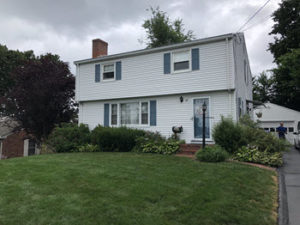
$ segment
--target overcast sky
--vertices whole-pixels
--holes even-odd
[[[141,26],[144,20],[150,17],[150,12],[145,10],[151,6],[160,6],[161,10],[167,12],[171,19],[182,18],[186,29],[193,31],[197,39],[228,33],[236,32],[257,9],[264,4],[266,0],[167,0],[163,1],[131,0],[126,1],[117,0],[5,0],[0,0],[0,44],[5,45],[10,49],[29,50],[34,50],[36,55],[44,54],[48,52],[60,55],[61,59],[70,63],[72,71],[75,71],[73,61],[82,59],[91,58],[91,39],[100,38],[109,43],[108,54],[112,54],[145,48],[147,40],[145,31]],[[280,0],[271,0],[267,6],[248,24],[249,29],[244,32],[252,72],[254,76],[262,71],[274,67],[272,55],[267,51],[268,43],[273,41],[273,37],[268,35],[273,25],[273,20],[268,18],[277,7]]]

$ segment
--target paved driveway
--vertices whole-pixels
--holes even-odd
[[[296,150],[293,147],[290,152],[286,153],[284,156],[284,165],[282,169],[281,168],[282,176],[282,181],[283,185],[285,184],[283,196],[282,196],[285,202],[286,200],[286,213],[288,214],[289,224],[292,225],[300,225],[300,151]]]

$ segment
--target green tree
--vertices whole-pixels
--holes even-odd
[[[10,88],[14,85],[14,81],[11,75],[15,68],[23,64],[27,60],[35,58],[33,51],[20,52],[20,51],[9,50],[5,45],[0,45],[0,96],[4,96]]]
[[[253,77],[253,100],[261,102],[264,102],[271,101],[273,93],[272,89],[273,87],[273,83],[274,81],[272,76],[271,74],[270,78],[264,70],[258,77]]]
[[[276,62],[279,58],[279,57],[289,52],[293,49],[300,48],[300,0],[283,0],[279,7],[272,15],[273,19],[275,23],[271,32],[270,31],[270,35],[276,35],[274,38],[275,42],[269,44],[269,49],[273,55]]]
[[[274,77],[274,95],[273,102],[296,110],[300,111],[300,48],[291,51],[291,52],[284,55],[278,58],[278,68],[273,69]]]
[[[31,60],[26,61],[23,65],[19,66],[12,72],[12,76],[15,83],[3,98],[0,98],[0,111],[4,115],[13,118],[19,122],[21,128],[23,128],[30,133],[34,134],[39,141],[47,137],[57,123],[68,122],[72,119],[75,112],[74,92],[75,86],[75,78],[71,73],[67,64],[60,60],[59,56],[50,54],[46,54]]]
[[[151,7],[150,10],[152,14],[151,18],[144,21],[142,26],[146,29],[148,42],[147,45],[148,48],[152,48],[170,44],[179,43],[190,40],[194,39],[193,31],[189,30],[185,35],[183,25],[182,19],[176,19],[173,23],[169,18],[165,12],[161,11],[158,6],[156,9]]]

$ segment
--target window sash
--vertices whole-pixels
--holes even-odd
[[[110,104],[110,124],[111,126],[126,125],[149,125],[150,117],[150,112],[149,101],[141,101],[137,102],[117,103]]]
[[[111,125],[117,125],[118,123],[118,105],[116,104],[112,104],[111,107]]]
[[[143,124],[144,125],[149,123],[149,106],[148,102],[142,102],[141,105],[141,124]]]
[[[186,50],[186,51],[177,52],[173,52],[173,69],[174,73],[176,71],[188,70],[190,69],[191,59],[191,55],[190,50]]]
[[[189,69],[189,61],[184,61],[180,62],[175,62],[174,65],[174,71],[180,70],[184,70]]]
[[[105,80],[114,79],[115,77],[115,71],[114,64],[106,64],[108,65],[104,65],[103,68],[103,80]]]
[[[114,70],[114,64],[110,64],[108,65],[104,65],[103,71],[106,72],[113,72]]]
[[[189,61],[190,59],[190,51],[188,50],[189,51],[175,52],[173,54],[174,63],[179,62],[185,61]]]
[[[104,73],[103,74],[103,78],[104,80],[109,79],[114,79],[114,72],[106,72]]]
[[[140,112],[139,102],[134,102],[132,103],[122,103],[120,104],[121,114],[121,125],[139,125],[139,118]]]

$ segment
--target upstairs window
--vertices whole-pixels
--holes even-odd
[[[191,59],[190,50],[186,50],[188,51],[174,52],[173,55],[173,71],[175,72],[179,71],[178,72],[186,71],[190,70],[190,63]]]
[[[108,65],[104,65],[103,68],[103,80],[114,80],[115,78],[115,71],[114,64],[106,64]]]

